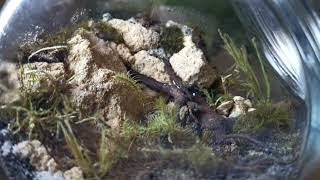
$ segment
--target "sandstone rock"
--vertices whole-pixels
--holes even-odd
[[[123,62],[123,63],[131,65],[132,63],[133,65],[135,60],[133,55],[131,54],[130,49],[123,44],[119,44],[117,47],[117,50],[120,57],[122,58]]]
[[[157,32],[150,30],[147,29],[140,24],[133,21],[127,21],[119,19],[112,19],[108,21],[110,25],[123,35],[123,40],[124,38],[125,43],[133,52],[137,52],[141,50],[145,50],[157,47],[159,42],[160,36]]]
[[[233,100],[235,103],[240,103],[245,102],[246,99],[240,96],[235,96],[234,95]]]
[[[252,108],[253,107],[252,102],[248,99],[247,98],[244,102],[244,104],[245,104],[250,108]]]
[[[18,79],[18,75],[17,68],[16,64],[8,62],[2,61],[0,64],[0,80],[1,86],[0,90],[2,91],[6,89],[15,89],[19,87]]]
[[[216,109],[218,113],[222,115],[229,116],[230,112],[234,105],[234,101],[227,101],[222,103],[216,108]]]
[[[73,168],[69,170],[64,172],[64,176],[65,180],[84,180],[84,176],[82,170],[78,167],[73,167]]]
[[[248,111],[250,107],[249,105],[253,106],[252,105],[250,100],[246,100],[246,99],[240,96],[235,96],[233,99],[234,102],[234,106],[229,116],[229,117],[234,118],[236,118],[246,114]]]
[[[178,76],[185,82],[189,84],[195,84],[201,87],[205,88],[210,87],[217,77],[215,70],[209,65],[205,57],[203,52],[198,48],[195,46],[189,46],[185,47],[179,52],[173,55],[170,59],[170,64],[171,62],[172,67]]]
[[[15,145],[14,149],[14,153],[18,154],[20,157],[24,159],[25,158],[30,157],[33,151],[33,146],[30,141],[23,141],[21,142],[16,145]]]
[[[54,159],[53,158],[49,159],[49,160],[46,165],[46,167],[47,167],[49,172],[55,172],[56,171],[58,166]]]
[[[18,71],[16,64],[2,61],[0,64],[0,104],[5,104],[13,102],[19,98],[19,97],[15,91],[16,90],[19,88]]]
[[[168,74],[166,73],[165,68],[165,64],[159,59],[153,56],[149,55],[149,54],[147,51],[143,50],[134,55],[135,61],[135,62],[132,66],[133,69],[140,73],[153,78],[159,82],[168,83],[170,82],[170,78]]]
[[[217,73],[214,68],[209,65],[205,56],[203,52],[200,48],[196,47],[196,45],[193,41],[193,29],[185,25],[180,24],[172,21],[168,21],[166,25],[168,27],[176,26],[176,27],[180,28],[184,36],[184,46],[185,46],[182,50],[175,54],[170,58],[170,62],[174,70],[181,79],[185,82],[189,84],[194,84],[200,86],[198,87],[206,88],[210,87],[217,78]]]
[[[69,41],[70,49],[70,54],[68,60],[70,75],[73,79],[70,83],[70,97],[72,102],[84,112],[89,113],[98,113],[104,116],[108,121],[107,123],[113,128],[119,127],[119,126],[125,115],[130,118],[135,119],[141,115],[143,111],[143,103],[137,93],[133,92],[131,88],[123,82],[116,81],[113,77],[116,73],[126,73],[126,69],[119,56],[116,49],[117,47],[113,44],[99,39],[92,34],[87,32],[82,32],[74,37]]]
[[[185,119],[186,115],[187,116],[189,112],[189,110],[187,106],[184,106],[180,108],[179,113],[179,119],[181,120]]]
[[[34,141],[25,141],[21,142],[14,146],[13,152],[18,155],[23,159],[27,159],[27,157],[30,161],[30,164],[34,166],[36,170],[43,171],[47,170],[51,172],[55,172],[57,167],[57,165],[53,158],[50,157],[46,149],[41,143],[41,142],[37,140],[32,140]]]
[[[67,60],[69,71],[73,72],[77,72],[76,77],[73,73],[73,77],[72,81],[76,83],[80,83],[84,81],[89,75],[90,60],[94,59],[93,58],[90,48],[90,41],[84,38],[79,34],[78,34],[69,41],[68,44],[71,48],[70,47],[69,53],[68,60]]]

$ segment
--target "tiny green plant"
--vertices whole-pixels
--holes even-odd
[[[141,87],[138,82],[127,73],[118,73],[113,76],[114,79],[125,84],[135,92],[139,98],[140,102],[142,102],[142,104],[144,104],[146,99],[145,98],[143,91]]]
[[[160,98],[156,101],[155,105],[155,109],[156,111],[149,115],[148,120],[148,125],[147,132],[145,132],[149,135],[158,135],[162,133],[167,134],[170,136],[170,134],[174,133],[179,127],[176,121],[177,114],[176,113],[176,108],[173,106],[167,105],[164,99]]]
[[[142,90],[140,86],[136,80],[130,77],[128,73],[118,73],[114,75],[113,78],[118,81],[123,82],[129,86],[129,87],[137,92],[142,93]]]
[[[128,140],[141,139],[151,138],[158,137],[162,134],[172,135],[178,132],[184,131],[179,125],[176,120],[177,116],[176,112],[176,108],[167,104],[163,98],[159,98],[155,104],[155,111],[151,113],[147,116],[147,122],[143,124],[144,123],[133,121],[126,119],[123,123],[120,130],[120,136],[121,136]]]

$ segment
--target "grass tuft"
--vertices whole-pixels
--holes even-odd
[[[123,82],[126,84],[133,90],[140,93],[143,93],[141,88],[138,82],[134,79],[130,77],[128,73],[118,73],[112,77],[114,78],[114,79],[118,81]]]
[[[262,128],[268,128],[285,129],[290,126],[289,118],[290,107],[287,103],[283,103],[279,105],[272,104],[271,97],[271,87],[268,75],[261,54],[259,50],[255,39],[252,39],[252,44],[255,50],[255,55],[258,60],[259,64],[259,71],[262,72],[262,80],[258,80],[256,73],[254,71],[252,66],[249,61],[248,54],[244,46],[238,47],[229,35],[223,33],[219,31],[220,35],[223,40],[225,44],[225,48],[230,54],[233,58],[237,67],[242,73],[245,77],[245,82],[242,83],[243,86],[247,88],[249,96],[252,96],[256,101],[255,105],[256,111],[248,113],[237,120],[234,129],[237,132],[254,132]]]
[[[64,122],[59,123],[59,126],[62,130],[67,146],[70,150],[76,161],[78,166],[80,167],[85,174],[94,174],[94,173],[91,161],[88,155],[84,149],[80,144],[75,136],[73,132],[70,124],[68,121],[64,121]]]
[[[250,64],[248,54],[246,49],[244,46],[238,47],[228,34],[224,34],[220,31],[219,30],[220,35],[223,40],[225,44],[225,48],[233,58],[236,65],[238,69],[242,72],[245,77],[245,81],[242,85],[247,88],[249,92],[248,95],[250,95],[257,99],[258,101],[263,102],[269,102],[270,100],[270,95],[271,91],[269,79],[260,53],[255,40],[253,38],[252,43],[255,49],[257,57],[259,62],[260,68],[259,70],[262,72],[263,76],[263,81],[259,81],[254,70],[253,69],[252,65]]]
[[[155,106],[155,112],[154,112],[148,116],[148,123],[146,131],[147,136],[157,136],[161,134],[166,134],[170,136],[172,134],[178,129],[179,129],[179,125],[176,121],[177,115],[177,111],[174,105],[170,104],[168,105],[163,98],[160,98],[156,101]]]

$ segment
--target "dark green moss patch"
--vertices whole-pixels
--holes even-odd
[[[100,21],[95,24],[95,29],[96,27],[98,37],[105,40],[110,41],[112,41],[118,44],[123,43],[124,43],[123,36],[117,30],[107,23]]]
[[[66,45],[68,40],[69,40],[77,29],[82,28],[88,30],[90,30],[89,22],[88,21],[84,21],[77,24],[63,28],[56,32],[50,33],[46,33],[40,34],[37,40],[36,41],[28,42],[20,46],[18,54],[18,59],[22,61],[24,64],[24,61],[29,55],[38,50],[45,47],[48,47],[60,45]]]
[[[180,51],[183,47],[183,34],[181,30],[177,27],[170,27],[164,29],[161,36],[161,42],[160,40],[161,47],[163,47],[166,52],[172,55],[173,54]]]

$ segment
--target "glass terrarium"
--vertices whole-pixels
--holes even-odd
[[[319,47],[319,5],[316,1],[234,0],[229,1],[215,0],[102,0],[89,1],[80,0],[9,0],[4,5],[0,18],[0,116],[1,128],[0,139],[1,145],[0,164],[3,171],[3,179],[80,179],[282,179],[309,179],[318,177],[312,172],[316,168],[318,149],[318,127]]]

